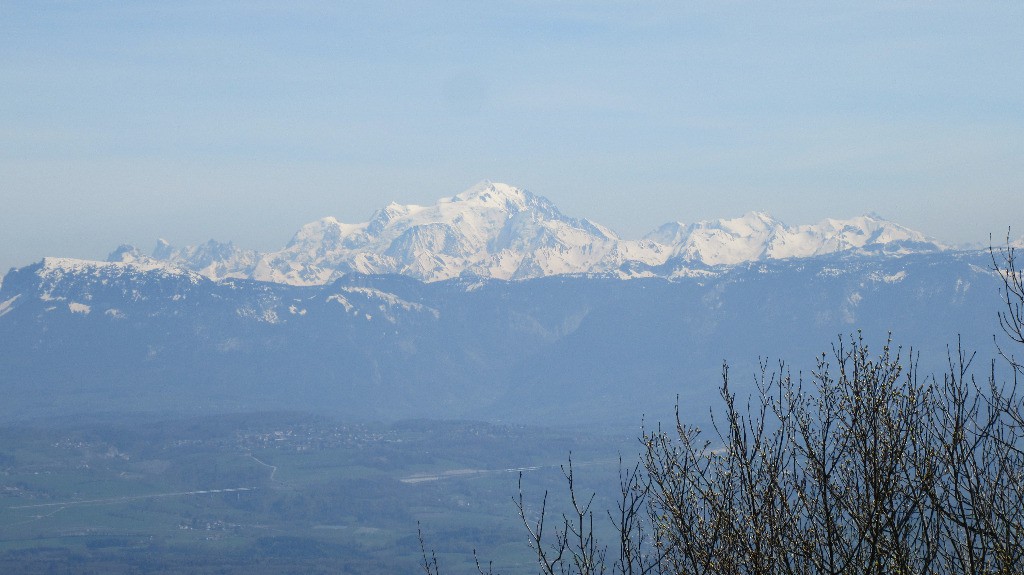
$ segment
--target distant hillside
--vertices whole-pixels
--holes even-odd
[[[988,270],[986,253],[940,252],[897,257],[836,254],[801,259],[763,260],[672,279],[559,276],[513,282],[469,277],[428,283],[398,275],[347,274],[325,285],[298,286],[241,279],[215,281],[199,273],[152,264],[88,262],[50,258],[7,274],[0,289],[0,391],[0,419],[125,410],[182,413],[294,409],[317,411],[364,419],[427,417],[580,424],[617,422],[634,429],[642,414],[668,416],[678,393],[687,412],[703,418],[719,382],[723,359],[732,362],[736,385],[749,386],[759,358],[784,358],[805,369],[838,335],[861,329],[874,342],[893,332],[897,342],[921,352],[924,365],[943,365],[946,347],[962,334],[966,345],[988,352],[997,328],[998,278]]]

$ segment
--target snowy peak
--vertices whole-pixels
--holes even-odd
[[[121,246],[108,256],[108,261],[127,263],[137,262],[151,265],[155,262],[162,262],[194,271],[214,279],[249,277],[258,258],[257,251],[239,249],[230,242],[218,242],[212,239],[201,245],[182,248],[173,247],[165,240],[159,238],[150,258],[145,256],[131,246]]]
[[[400,274],[430,282],[466,275],[512,280],[563,274],[610,274],[624,278],[655,275],[675,277],[692,267],[696,269],[768,259],[807,257],[838,252],[897,255],[911,252],[940,250],[946,247],[916,232],[873,215],[846,219],[827,219],[817,224],[789,227],[763,211],[754,211],[737,218],[702,221],[690,224],[668,222],[640,240],[623,240],[606,227],[586,219],[569,218],[547,199],[507,184],[483,181],[460,193],[425,206],[391,202],[362,223],[345,223],[329,216],[302,226],[283,249],[262,254],[212,240],[199,246],[175,248],[161,240],[149,259],[126,245],[112,253],[111,261],[134,262],[160,261],[192,270],[214,279],[245,278],[298,285],[325,284],[351,272],[370,274]]]
[[[524,190],[505,184],[484,181],[454,196],[440,200],[439,203],[464,203],[475,206],[501,210],[511,213],[517,213],[526,209],[528,205],[537,203],[539,198]]]
[[[784,226],[779,222],[766,213],[752,211],[740,217],[731,219],[705,220],[689,224],[678,222],[668,222],[645,236],[646,239],[666,245],[676,245],[684,243],[694,234],[706,236],[715,235],[727,236],[737,238],[744,238],[756,235],[762,235],[766,232]]]
[[[673,254],[687,261],[693,261],[711,265],[727,265],[764,258],[770,244],[778,233],[785,230],[785,226],[764,212],[750,212],[738,218],[699,222],[685,228],[673,246]]]
[[[345,224],[330,216],[303,226],[283,250],[261,255],[251,268],[239,270],[256,279],[297,284],[316,284],[328,282],[350,272],[403,274],[427,281],[447,279],[466,273],[508,279],[579,271],[578,259],[564,253],[613,240],[615,235],[595,223],[565,217],[551,202],[530,192],[501,183],[482,182],[459,194],[442,199],[430,206],[390,204],[374,213],[366,223]]]
[[[868,215],[847,219],[825,219],[817,224],[789,227],[765,212],[750,212],[739,218],[703,221],[688,225],[677,222],[665,224],[644,238],[671,247],[673,256],[683,261],[703,263],[709,265],[732,265],[749,261],[814,256],[847,251],[896,254],[947,249],[945,246],[919,233],[874,215]]]
[[[898,254],[914,252],[943,250],[945,246],[915,231],[884,219],[876,215],[867,215],[848,219],[827,219],[816,225],[797,226],[786,230],[771,247],[772,258],[803,257],[850,250],[868,253],[881,253]]]

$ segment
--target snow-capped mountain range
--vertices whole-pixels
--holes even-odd
[[[260,253],[211,240],[204,245],[176,248],[161,240],[149,257],[132,246],[122,246],[110,255],[109,261],[192,270],[212,279],[243,278],[295,285],[323,285],[351,272],[370,274],[399,274],[430,282],[466,275],[516,280],[563,274],[601,274],[622,277],[676,277],[700,272],[714,266],[727,266],[753,261],[816,256],[839,252],[898,254],[944,250],[944,245],[913,230],[875,216],[825,220],[817,224],[790,227],[759,211],[736,218],[686,224],[669,222],[639,240],[623,239],[602,224],[563,215],[549,200],[513,186],[485,181],[431,206],[390,204],[377,212],[366,222],[349,225],[330,216],[304,225],[281,251]]]
[[[328,217],[304,226],[280,252],[259,253],[212,241],[196,247],[175,248],[162,241],[150,256],[125,245],[104,262],[51,257],[7,273],[0,282],[0,422],[132,410],[157,413],[228,413],[277,409],[324,412],[335,416],[389,420],[429,416],[543,423],[574,421],[582,425],[633,424],[646,414],[661,413],[681,396],[690,421],[700,421],[716,392],[724,358],[741,373],[755,373],[759,357],[815,358],[837,334],[857,330],[879,339],[893,333],[943,370],[949,343],[958,334],[973,346],[992,342],[1001,281],[984,250],[950,250],[921,234],[871,215],[790,228],[762,213],[711,222],[666,224],[639,240],[625,240],[595,222],[564,216],[551,202],[509,185],[485,183],[431,206],[388,205],[363,224],[347,224]]]

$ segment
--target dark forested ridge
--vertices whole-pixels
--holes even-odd
[[[117,265],[65,269],[46,263],[9,272],[0,289],[0,342],[2,419],[129,411],[177,414],[295,409],[351,418],[392,420],[411,417],[468,418],[500,421],[634,426],[643,414],[663,416],[677,394],[702,417],[711,401],[722,360],[730,360],[742,383],[760,358],[812,358],[838,334],[858,329],[878,340],[890,333],[919,350],[925,365],[943,365],[947,344],[958,334],[975,349],[991,345],[998,296],[987,253],[944,252],[893,257],[836,256],[764,262],[702,272],[675,280],[561,276],[514,282],[466,278],[429,284],[399,276],[348,276],[326,286],[301,287],[237,280],[214,282],[193,274],[178,275]]]

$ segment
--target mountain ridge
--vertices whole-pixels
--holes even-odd
[[[150,263],[98,262],[53,258],[7,273],[0,288],[0,387],[6,395],[0,419],[123,409],[228,412],[277,408],[322,410],[348,417],[395,418],[422,416],[593,422],[613,420],[634,423],[645,413],[661,413],[681,393],[693,419],[704,416],[724,359],[745,376],[756,371],[756,357],[813,358],[837,334],[856,329],[877,339],[891,332],[923,354],[923,367],[943,362],[950,338],[959,333],[970,346],[991,344],[999,278],[988,266],[989,255],[981,251],[913,254],[898,258],[860,256],[843,252],[807,259],[765,260],[709,269],[676,278],[650,277],[621,282],[616,276],[556,276],[517,281],[465,276],[430,283],[402,275],[347,274],[326,285],[297,286],[244,279],[213,280],[195,271]]]
[[[624,279],[655,276],[673,277],[715,266],[728,266],[745,262],[815,256],[839,252],[899,255],[950,249],[938,240],[872,214],[845,219],[828,218],[816,224],[788,226],[763,211],[749,212],[737,218],[701,221],[689,224],[668,222],[638,240],[621,238],[608,227],[588,219],[566,216],[548,199],[506,184],[483,181],[460,193],[427,206],[391,202],[362,223],[345,223],[330,215],[301,226],[283,249],[262,253],[211,240],[201,245],[176,248],[161,239],[149,257],[129,245],[115,249],[107,261],[128,261],[190,269],[212,279],[244,278],[294,285],[324,285],[348,273],[407,275],[429,283],[465,275],[515,280],[567,274],[614,274]]]

